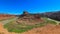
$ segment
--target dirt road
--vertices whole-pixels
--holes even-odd
[[[18,33],[14,33],[14,32],[8,32],[8,30],[7,29],[4,29],[4,26],[3,25],[12,21],[15,21],[18,17],[15,18],[12,18],[12,19],[7,19],[7,20],[0,21],[0,34],[18,34]],[[20,34],[20,33],[19,34]]]
[[[47,19],[53,21],[57,23],[58,26],[60,22],[60,21],[57,21],[49,18]]]
[[[0,21],[3,25],[12,21],[14,21],[19,17],[15,17],[15,18],[8,19],[6,20]]]

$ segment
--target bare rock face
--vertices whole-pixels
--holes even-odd
[[[34,24],[35,22],[35,25],[38,21],[39,24],[42,20],[39,14],[31,14],[25,11],[24,11],[22,15],[21,14],[17,21],[18,23],[22,23],[27,22],[24,24]]]

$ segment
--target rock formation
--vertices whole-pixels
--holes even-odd
[[[42,21],[40,14],[32,14],[25,11],[24,10],[23,14],[20,15],[17,21],[18,23],[22,22],[23,24],[23,22],[30,23],[37,23],[38,21],[38,23]]]

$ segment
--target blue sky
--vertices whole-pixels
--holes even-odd
[[[15,14],[20,14],[25,10],[26,10],[31,13],[38,13],[45,12],[56,11],[60,10],[60,0],[0,0],[0,13]]]

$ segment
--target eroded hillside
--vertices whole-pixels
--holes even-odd
[[[0,20],[3,20],[15,17],[15,15],[11,15],[5,14],[0,14]]]
[[[2,32],[4,34],[10,33],[13,34],[21,34],[19,33],[24,34],[60,34],[60,30],[59,32],[60,28],[60,21],[58,21],[45,17],[46,16],[43,17],[39,14],[31,14],[27,12],[22,12],[24,13],[18,16],[17,16],[9,15],[11,16],[7,15],[3,15],[2,19],[3,18],[7,17],[5,18],[7,19],[3,19],[3,21],[0,21],[2,24],[5,24],[3,25],[0,24],[1,28],[0,27],[0,32]],[[8,33],[5,33],[6,32]]]

